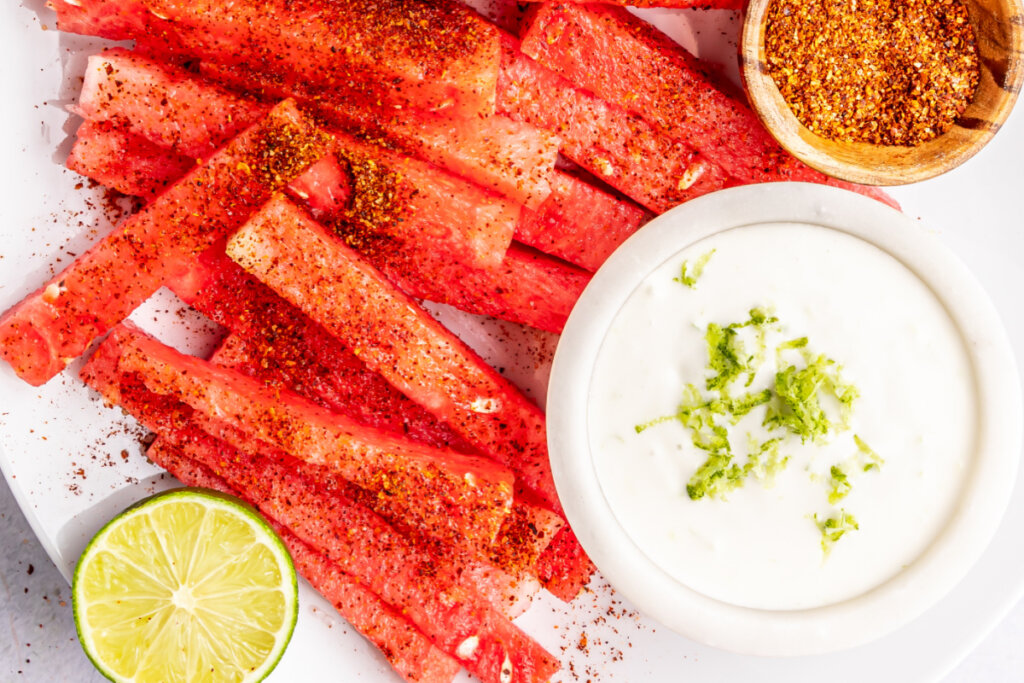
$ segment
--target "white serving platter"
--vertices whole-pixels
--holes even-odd
[[[597,577],[588,593],[569,606],[543,597],[517,622],[565,662],[564,681],[754,681],[796,683],[821,681],[934,681],[950,670],[1024,594],[1024,485],[1020,474],[1004,523],[979,563],[946,598],[920,618],[880,641],[835,655],[789,659],[771,659],[733,655],[693,643],[640,616]],[[63,108],[74,100],[86,55],[102,43],[57,33],[44,0],[21,0],[0,4],[0,71],[6,95],[0,132],[0,310],[8,308],[111,227],[114,217],[100,190],[76,187],[83,179],[62,168],[78,121]],[[103,408],[75,378],[76,365],[41,389],[22,384],[5,365],[0,368],[0,466],[37,536],[59,569],[67,576],[85,542],[103,521],[135,500],[173,483],[141,457],[140,431],[115,411]],[[1024,359],[1024,214],[1021,209],[1024,186],[1024,115],[1018,109],[992,144],[960,169],[938,179],[892,191],[910,217],[921,218],[966,262],[992,297],[1005,323],[1018,360]],[[307,586],[302,587],[300,620],[293,641],[270,681],[309,680],[319,676],[369,681],[397,680],[381,657],[355,633]],[[542,397],[554,338],[440,309],[439,315],[487,357],[538,398]],[[728,39],[738,31],[738,21],[729,14],[652,10],[643,14],[703,56],[725,60],[736,54]],[[197,316],[179,315],[180,303],[161,293],[133,319],[177,347],[199,351],[212,334]]]

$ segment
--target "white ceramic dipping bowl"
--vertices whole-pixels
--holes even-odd
[[[686,637],[730,651],[762,656],[803,656],[851,648],[883,636],[922,614],[961,581],[991,540],[1009,501],[1022,447],[1022,403],[1013,354],[995,309],[967,268],[934,237],[912,219],[873,200],[845,190],[802,183],[778,183],[728,189],[691,201],[653,220],[617,250],[593,278],[570,316],[556,353],[547,399],[549,448],[555,481],[568,519],[583,546],[605,577],[642,611]],[[646,277],[686,248],[706,238],[731,229],[776,223],[807,224],[836,230],[868,242],[899,261],[932,291],[960,333],[977,394],[976,446],[963,473],[959,495],[945,524],[920,554],[889,579],[847,600],[806,609],[755,609],[714,599],[678,580],[653,560],[626,530],[604,490],[591,448],[588,405],[595,365],[608,332],[619,311]],[[643,353],[643,335],[637,335],[638,352]]]

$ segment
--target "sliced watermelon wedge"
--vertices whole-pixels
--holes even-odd
[[[661,213],[687,200],[725,187],[729,181],[725,171],[687,145],[646,122],[642,117],[580,88],[522,53],[517,38],[503,34],[503,57],[498,89],[498,108],[512,117],[558,133],[562,152],[574,162],[652,211]]]
[[[537,576],[546,589],[557,597],[567,602],[572,601],[583,589],[588,584],[593,573],[596,569],[582,548],[571,528],[565,527],[557,535],[538,560],[536,567]]]
[[[497,683],[513,680],[544,683],[559,669],[558,661],[474,592],[477,580],[469,571],[456,578],[442,559],[422,552],[378,518],[335,495],[331,505],[318,496],[311,496],[308,480],[267,459],[255,458],[238,453],[225,459],[215,441],[207,447],[193,441],[178,445],[187,456],[205,464],[256,503],[261,512],[289,527],[300,539],[319,550],[333,563],[397,609],[431,639],[435,646],[452,656],[483,681]]]
[[[270,201],[229,240],[226,250],[228,256],[328,330],[391,384],[444,421],[485,452],[516,471],[518,483],[537,493],[541,500],[559,510],[544,446],[544,422],[542,412],[456,337],[387,280],[376,269],[285,198],[279,196]]]
[[[297,570],[352,626],[377,647],[399,675],[410,683],[450,683],[461,667],[458,662],[437,648],[407,619],[358,582],[341,571],[338,567],[275,520],[267,519],[289,550]],[[207,488],[240,498],[244,497],[206,466],[185,456],[181,450],[163,439],[158,439],[147,449],[147,457],[187,486]]]
[[[127,195],[151,199],[183,176],[196,164],[195,160],[174,154],[142,137],[131,133],[110,122],[96,122],[87,120],[80,125],[67,162],[67,168]]]
[[[397,0],[386,3],[366,0],[326,3],[315,0],[274,0],[194,3],[171,0],[55,0],[59,30],[121,40],[137,40],[157,51],[261,70],[298,83],[314,83],[369,102],[384,101],[428,110],[449,109],[469,115],[492,115],[499,55],[497,31],[461,4],[450,0]]]
[[[405,152],[472,181],[529,208],[537,208],[550,193],[549,181],[558,153],[558,141],[552,134],[530,125],[499,115],[487,117],[457,117],[449,114],[410,109],[397,109],[337,96],[333,91],[293,85],[289,88],[269,75],[203,61],[199,72],[206,78],[230,88],[245,97],[274,102],[287,97],[295,97],[316,108],[327,121],[361,139]]]
[[[334,207],[363,232],[382,233],[394,240],[428,240],[449,258],[465,260],[470,266],[496,267],[510,243],[520,214],[518,205],[422,161],[360,140],[335,130],[334,166],[326,162],[310,170],[316,175],[297,184],[331,183],[349,188]],[[266,107],[204,82],[180,68],[160,63],[122,49],[114,49],[90,58],[77,111],[89,120],[112,122],[186,157],[205,158],[232,132],[258,116]]]
[[[330,412],[290,392],[265,386],[262,382],[196,358],[183,355],[130,326],[123,325],[113,330],[81,373],[84,380],[92,386],[98,384],[97,375],[114,361],[119,373],[136,375],[149,391],[189,405],[196,413],[193,419],[220,438],[229,438],[236,447],[261,450],[263,443],[301,460],[328,468],[348,480],[385,498],[390,509],[418,528],[449,527],[465,536],[466,543],[485,548],[492,543],[512,504],[512,474],[489,460],[429,447],[392,434],[360,425],[347,417]],[[104,397],[117,404],[121,397],[114,395]]]
[[[622,242],[649,220],[650,214],[629,202],[618,199],[564,172],[557,172],[553,179],[553,192],[537,211],[523,210],[516,232],[516,238],[544,252],[561,258],[594,272]]]
[[[193,427],[191,407],[153,394],[132,374],[119,374],[117,359],[101,347],[91,362],[90,382],[105,396],[111,396],[189,458],[205,466],[256,505],[262,513],[288,527],[297,536],[408,618],[441,650],[453,656],[484,681],[507,682],[510,668],[518,680],[544,682],[560,667],[554,659],[492,606],[504,600],[492,592],[501,585],[493,575],[463,570],[458,564],[415,545],[366,509],[337,493],[328,495],[277,459],[256,457],[234,449]]]
[[[344,226],[331,226],[347,241],[358,245],[360,253],[392,282],[412,297],[443,303],[473,314],[490,316],[557,333],[561,332],[572,309],[591,277],[590,273],[514,242],[497,268],[473,268],[429,252],[394,249],[382,241],[351,241]]]
[[[512,241],[520,213],[518,205],[421,161],[335,133],[334,157],[339,163],[338,169],[346,175],[352,189],[350,198],[332,216],[346,222],[354,231],[371,236],[381,234],[417,249],[427,249],[471,266],[489,268],[498,266]]]
[[[651,26],[618,8],[551,3],[537,7],[528,19],[521,46],[524,53],[581,87],[642,117],[679,139],[688,140],[732,175],[747,181],[779,180],[779,165],[787,161],[786,156],[748,108],[717,90],[702,77],[695,58]]]
[[[339,477],[319,467],[301,469],[319,482],[344,493],[377,513],[407,534],[423,543],[443,542],[452,551],[458,551],[488,562],[516,577],[532,570],[541,554],[564,524],[560,518],[542,507],[526,504],[517,497],[493,544],[486,548],[466,547],[466,537],[450,534],[447,527],[413,528],[397,511],[391,510],[387,499],[367,492],[360,492]],[[310,367],[317,363],[303,353],[300,344],[290,343],[288,331],[282,330],[272,351],[264,347],[265,355],[235,333],[226,337],[210,360],[217,365],[230,368],[277,386],[293,389],[295,376],[288,361],[282,364],[282,356],[296,359],[295,364]],[[377,422],[395,421],[383,404],[373,399],[375,393],[384,395],[406,413],[416,413],[422,409],[388,386],[379,375],[370,371],[352,356],[361,367],[344,368],[344,379],[352,383],[348,388],[355,389],[360,385],[368,385],[369,391],[362,394],[363,411],[372,413]],[[314,402],[319,398],[318,383],[307,383],[296,388]],[[351,415],[355,395],[338,412]],[[264,318],[263,330],[267,332],[279,326]],[[282,346],[292,346],[292,352],[278,353]],[[295,309],[295,316],[303,318],[303,314]],[[239,295],[225,292],[229,298]],[[328,368],[320,366],[326,375]],[[446,427],[438,424],[437,431]],[[454,441],[463,442],[458,436]]]
[[[325,469],[296,459],[270,445],[249,441],[254,447],[241,450],[234,445],[240,442],[231,427],[220,427],[219,432],[229,435],[227,440],[217,438],[204,429],[212,421],[175,397],[151,392],[137,373],[124,373],[117,365],[118,359],[101,350],[90,362],[88,380],[91,387],[138,419],[144,426],[173,443],[200,455],[203,461],[215,468],[226,462],[234,463],[242,474],[269,467],[279,475],[274,479],[296,481],[304,492],[301,499],[314,508],[326,511],[341,509],[363,521],[361,528],[372,536],[375,528],[393,535],[397,527],[385,523],[372,509],[388,506],[378,495],[346,483],[339,486],[337,478]],[[536,591],[535,579],[521,579],[475,560],[465,553],[431,539],[427,542],[414,539],[401,532],[412,560],[428,556],[442,580],[455,582],[464,591],[480,597],[502,613],[519,612]],[[357,533],[340,525],[333,533],[346,534]]]
[[[357,349],[360,358],[402,392],[447,423],[489,457],[515,470],[517,485],[556,512],[562,512],[548,463],[544,418],[539,409],[465,345],[384,278],[375,269],[284,198],[274,198],[228,242],[227,252],[229,256],[353,349]],[[581,550],[577,560],[568,560],[576,569],[573,584],[585,584],[593,570]],[[361,322],[368,315],[377,323],[369,327]],[[569,592],[549,584],[564,596]]]
[[[349,234],[351,243],[359,245],[365,256],[394,282],[414,297],[445,303],[475,314],[488,315],[554,332],[560,332],[571,309],[589,280],[589,273],[535,251],[513,243],[497,268],[472,267],[440,254],[429,253],[424,245],[399,245],[385,236],[372,236],[365,231],[350,232],[349,227],[339,223],[337,229],[341,235]],[[336,212],[350,194],[349,182],[338,169],[336,160],[326,156],[289,184],[288,192],[320,216]],[[95,168],[90,165],[93,158],[87,156],[76,159],[76,171],[116,188],[130,185],[138,175],[135,169],[152,167],[142,159],[126,158],[122,164],[101,163]],[[138,186],[139,191],[157,191],[173,178],[154,178],[150,187]],[[184,158],[169,152],[169,159],[160,167],[173,167],[177,160],[183,162]],[[90,131],[90,136],[108,133]],[[119,143],[102,141],[103,146]]]
[[[248,213],[326,152],[328,137],[314,126],[287,100],[169,188],[142,210],[136,213],[49,282],[0,317],[0,354],[26,382],[37,385],[46,382],[86,349],[91,342],[127,316],[162,285],[167,276],[183,268],[188,260],[246,220]]]
[[[214,248],[202,255],[188,273],[168,283],[178,296],[205,315],[233,331],[221,344],[212,361],[258,379],[274,387],[288,388],[311,400],[366,425],[400,433],[425,444],[470,453],[475,450],[469,442],[391,386],[324,329],[230,260],[220,249]],[[494,543],[482,554],[497,566],[517,575],[531,568],[562,525],[562,520],[548,511],[517,498]],[[453,546],[464,545],[462,536],[445,538]],[[421,532],[443,537],[444,528],[434,528]],[[388,514],[370,504],[380,515]]]
[[[268,111],[271,105],[240,97],[213,84],[201,81],[193,74],[179,67],[162,63],[123,48],[113,48],[88,58],[80,93],[73,110],[88,121],[107,122],[193,160],[204,158]]]
[[[233,332],[223,343],[216,356],[217,362],[258,378],[271,385],[288,388],[334,412],[342,413],[365,425],[406,435],[427,445],[470,453],[474,448],[449,427],[395,389],[378,374],[372,371],[342,343],[303,313],[229,259],[220,248],[212,248],[199,257],[187,272],[169,281],[168,285],[180,298],[207,317]]]
[[[793,180],[829,184],[860,192],[896,207],[895,202],[880,190],[835,180],[808,167],[784,151],[762,125],[748,105],[713,87],[696,58],[649,24],[637,18],[623,8],[601,5],[549,3],[536,6],[527,18],[520,48],[524,53],[578,86],[643,118],[672,137],[700,151],[732,177],[744,183]]]

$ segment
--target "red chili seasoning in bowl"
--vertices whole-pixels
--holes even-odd
[[[962,0],[775,0],[769,5],[765,33],[766,68],[792,111],[804,126],[823,137],[842,142],[862,142],[892,146],[916,146],[941,135],[951,127],[973,99],[980,75],[978,49],[966,6]]]

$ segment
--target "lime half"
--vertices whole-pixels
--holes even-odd
[[[260,682],[275,667],[290,639],[297,617],[297,582],[291,558],[278,536],[252,508],[234,498],[203,489],[185,488],[159,494],[134,505],[112,520],[92,539],[76,566],[72,588],[74,615],[82,647],[101,673],[114,682]]]

